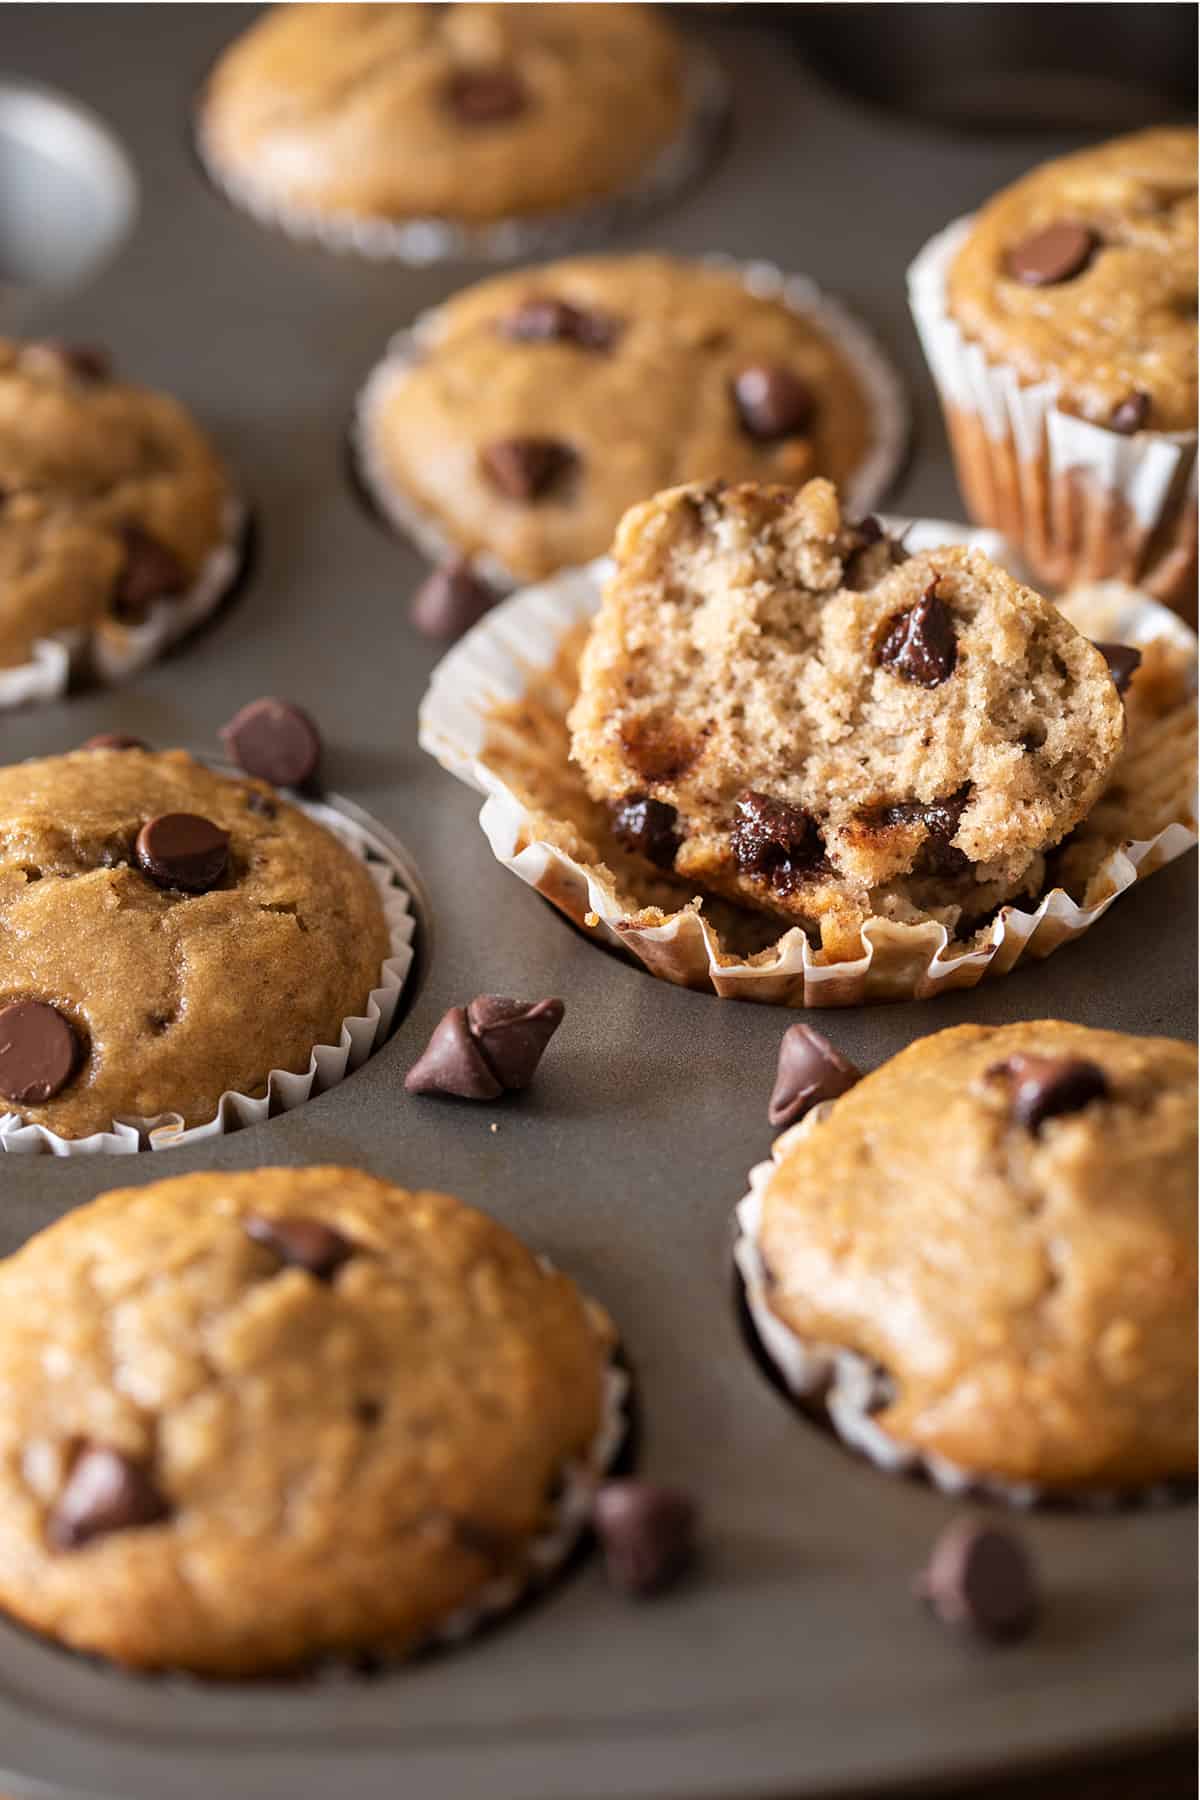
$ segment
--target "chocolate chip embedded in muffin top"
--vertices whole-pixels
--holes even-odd
[[[114,590],[111,605],[115,616],[129,623],[140,622],[153,603],[179,595],[187,585],[186,572],[177,557],[167,546],[137,525],[127,524],[121,531],[125,554],[125,561]]]
[[[682,839],[676,829],[678,818],[676,808],[642,794],[630,794],[613,809],[612,827],[614,835],[624,847],[643,856],[657,867],[666,870],[672,869]]]
[[[733,380],[733,394],[741,425],[750,436],[763,441],[771,441],[803,432],[811,420],[815,405],[813,393],[807,383],[783,364],[755,364],[743,368]]]
[[[988,1078],[1007,1081],[1011,1089],[1011,1109],[1013,1118],[1035,1136],[1047,1119],[1081,1111],[1093,1101],[1106,1098],[1110,1092],[1107,1077],[1099,1065],[1086,1059],[1069,1057],[1046,1057],[1022,1052],[988,1069]]]
[[[195,893],[207,892],[220,881],[228,864],[229,833],[201,815],[180,812],[160,815],[142,825],[135,843],[136,859],[143,872],[159,885],[179,888]]]
[[[1088,266],[1101,241],[1093,230],[1081,224],[1063,221],[1053,224],[1027,237],[1009,251],[1006,260],[1007,271],[1014,280],[1030,286],[1054,285],[1075,278]]]
[[[301,787],[312,781],[320,763],[322,744],[318,730],[310,717],[297,705],[272,697],[262,697],[243,706],[220,732],[221,739],[234,760],[248,773],[278,786]]]
[[[168,1515],[169,1507],[145,1464],[110,1446],[88,1443],[78,1451],[62,1491],[46,1522],[46,1537],[54,1549],[76,1549],[99,1536],[156,1523]]]
[[[483,125],[507,121],[522,114],[529,106],[529,96],[524,83],[515,71],[499,67],[480,67],[456,71],[445,86],[444,93],[446,104],[460,122],[469,125]]]
[[[613,1586],[640,1598],[661,1592],[680,1578],[694,1558],[697,1511],[691,1497],[677,1490],[644,1480],[625,1479],[602,1484],[593,1502],[593,1524],[603,1548],[606,1572]]]
[[[480,461],[485,475],[493,487],[506,497],[521,502],[530,502],[544,497],[576,463],[576,455],[569,445],[553,438],[529,436],[501,439],[483,447],[480,453]]]
[[[272,1251],[285,1266],[300,1268],[322,1281],[330,1280],[339,1267],[356,1254],[358,1247],[333,1227],[313,1218],[294,1216],[269,1218],[258,1214],[250,1214],[243,1221],[243,1229],[251,1239]]]
[[[51,1004],[34,1000],[21,1000],[0,1009],[0,1096],[23,1105],[40,1104],[52,1098],[70,1082],[80,1059],[80,1045],[70,1021]]]
[[[826,868],[825,847],[815,820],[803,810],[756,791],[746,789],[735,802],[735,821],[729,837],[734,857],[742,873],[764,876],[779,891],[788,891],[805,878]]]
[[[927,688],[937,687],[952,675],[957,659],[957,644],[952,614],[938,596],[936,578],[915,606],[893,618],[885,629],[877,655],[880,665],[888,667],[905,680]]]
[[[433,571],[414,595],[409,616],[416,629],[431,639],[445,641],[457,639],[479,620],[497,602],[498,593],[476,573],[467,557],[457,556]]]
[[[1134,435],[1144,428],[1148,419],[1152,402],[1149,394],[1143,390],[1136,390],[1115,405],[1108,422],[1110,429],[1122,435]]]
[[[1035,1622],[1040,1604],[1035,1569],[1021,1541],[1013,1533],[966,1519],[953,1522],[936,1542],[929,1562],[916,1583],[916,1589],[942,1623],[998,1642],[1013,1641],[1026,1636]]]
[[[887,829],[894,826],[915,823],[924,824],[927,834],[914,863],[914,872],[934,874],[962,874],[969,866],[969,858],[952,843],[971,793],[971,783],[966,783],[952,795],[926,802],[914,801],[890,803],[865,815],[864,821],[870,829]]]
[[[824,1035],[808,1025],[796,1024],[785,1030],[780,1044],[776,1078],[768,1109],[768,1122],[779,1129],[795,1123],[821,1103],[837,1099],[861,1079],[861,1071],[840,1053]]]
[[[1095,646],[1105,658],[1118,693],[1124,694],[1142,661],[1142,651],[1134,646],[1095,641]]]
[[[21,365],[33,368],[43,368],[56,373],[64,373],[82,382],[101,383],[110,379],[113,372],[112,358],[105,348],[96,345],[74,344],[58,340],[39,340],[26,346],[21,355]]]
[[[120,732],[97,733],[79,745],[81,750],[112,750],[117,751],[130,750],[149,751],[149,745],[143,740],[133,735]]]
[[[581,308],[552,295],[533,294],[523,300],[516,310],[498,321],[498,331],[513,341],[529,343],[566,343],[589,351],[602,352],[610,350],[620,334],[622,323],[611,313]]]

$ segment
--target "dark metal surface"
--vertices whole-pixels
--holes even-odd
[[[90,290],[38,319],[39,328],[109,342],[125,370],[176,391],[201,415],[239,471],[260,523],[258,559],[243,593],[201,634],[123,693],[94,694],[3,720],[7,758],[57,750],[118,725],[165,744],[206,745],[237,705],[265,690],[293,697],[319,716],[330,743],[328,778],[409,845],[433,899],[432,955],[418,1000],[386,1049],[337,1089],[288,1116],[195,1149],[142,1157],[0,1160],[0,1249],[108,1187],[210,1167],[348,1160],[400,1180],[442,1185],[495,1213],[576,1276],[620,1322],[641,1386],[644,1467],[695,1488],[708,1520],[704,1574],[673,1597],[639,1609],[607,1591],[594,1558],[519,1620],[452,1655],[379,1679],[237,1689],[125,1678],[0,1627],[0,1790],[61,1800],[314,1800],[438,1795],[451,1800],[615,1800],[616,1796],[810,1795],[939,1782],[1185,1731],[1194,1708],[1194,1512],[1040,1513],[1025,1523],[1049,1590],[1045,1627],[1021,1649],[976,1654],[947,1639],[911,1601],[908,1580],[952,1506],[923,1486],[882,1476],[800,1421],[745,1354],[730,1298],[728,1213],[769,1142],[765,1106],[784,1014],[671,989],[593,949],[493,861],[475,822],[478,801],[416,751],[415,708],[436,655],[405,622],[420,563],[366,516],[345,483],[341,436],[355,389],[389,332],[473,273],[369,266],[293,247],[237,215],[204,186],[189,155],[185,123],[194,80],[248,14],[238,7],[10,6],[0,16],[0,63],[83,97],[117,128],[141,175],[144,209],[132,239]],[[895,508],[952,517],[959,509],[935,405],[905,310],[903,268],[933,229],[1057,146],[1045,137],[959,144],[835,100],[763,33],[694,18],[726,55],[740,123],[729,156],[702,189],[628,242],[774,258],[839,290],[878,330],[912,379],[921,437]],[[826,1014],[821,1022],[849,1056],[872,1065],[921,1033],[964,1020],[1048,1015],[1184,1036],[1194,1031],[1193,857],[1151,878],[1078,945],[989,987],[929,1004]],[[567,1018],[531,1092],[490,1107],[406,1098],[401,1078],[445,1005],[481,990],[566,997]]]

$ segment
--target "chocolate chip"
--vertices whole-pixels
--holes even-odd
[[[879,663],[892,668],[898,676],[917,685],[932,689],[947,680],[954,670],[957,659],[957,645],[952,614],[938,596],[936,578],[915,606],[890,620],[877,653]]]
[[[433,571],[417,591],[411,605],[410,618],[416,629],[429,638],[440,641],[454,641],[473,626],[496,602],[498,595],[474,570],[467,557],[457,557]]]
[[[630,1479],[603,1483],[593,1502],[593,1524],[603,1548],[607,1575],[612,1585],[635,1596],[646,1597],[659,1593],[676,1582],[694,1559],[697,1516],[694,1502],[682,1492],[647,1481]]]
[[[317,772],[322,750],[321,738],[314,723],[306,713],[292,703],[272,697],[262,697],[243,706],[221,730],[220,736],[230,755],[245,771],[276,786],[299,788],[312,781]]]
[[[822,1102],[834,1100],[854,1086],[861,1078],[861,1072],[836,1049],[823,1034],[804,1024],[794,1024],[785,1030],[780,1044],[776,1078],[768,1109],[769,1124],[777,1128],[792,1125]]]
[[[468,1004],[450,1007],[437,1025],[424,1052],[406,1076],[405,1089],[412,1094],[440,1093],[473,1100],[492,1100],[505,1091],[527,1087],[551,1037],[565,1014],[562,1002],[554,998],[530,1004],[492,995],[480,995]]]
[[[301,1268],[323,1282],[330,1280],[339,1267],[356,1254],[357,1247],[337,1230],[316,1219],[296,1216],[269,1217],[251,1213],[243,1221],[243,1228],[250,1238],[275,1253],[285,1266]]]
[[[46,1534],[52,1547],[63,1550],[79,1548],[99,1536],[155,1523],[167,1517],[169,1508],[144,1463],[105,1445],[87,1443],[76,1454],[65,1485],[47,1521]]]
[[[1109,418],[1109,428],[1122,435],[1134,435],[1142,430],[1147,422],[1151,405],[1151,396],[1143,390],[1134,390],[1130,395],[1117,404]]]
[[[278,806],[270,796],[251,790],[246,796],[245,802],[247,810],[261,817],[272,820],[278,816]]]
[[[529,97],[524,84],[515,72],[502,68],[480,68],[460,70],[453,74],[444,91],[447,103],[461,123],[472,125],[497,123],[517,117],[527,109]]]
[[[746,789],[735,802],[735,820],[730,836],[732,852],[741,872],[765,878],[781,893],[791,892],[805,877],[827,869],[823,841],[815,821],[803,810],[756,791]]]
[[[179,888],[196,893],[208,891],[220,881],[228,862],[229,834],[207,818],[189,813],[169,813],[152,818],[141,827],[135,843],[136,858],[144,873],[161,886]]]
[[[1094,646],[1103,654],[1119,694],[1124,694],[1142,661],[1142,651],[1133,646],[1097,641]]]
[[[35,365],[40,364],[86,383],[101,383],[110,379],[112,374],[112,360],[107,350],[97,345],[74,344],[59,340],[41,340],[27,346],[21,360]]]
[[[641,855],[661,869],[671,870],[682,840],[676,829],[678,816],[675,807],[643,795],[633,794],[626,797],[614,807],[612,824],[615,837],[627,849]]]
[[[857,538],[857,548],[862,549],[868,548],[881,541],[885,535],[878,519],[872,515],[868,515],[848,528]]]
[[[1069,1057],[1046,1057],[1019,1052],[987,1070],[989,1078],[1006,1079],[1012,1088],[1012,1113],[1017,1122],[1036,1135],[1046,1119],[1080,1111],[1093,1101],[1107,1097],[1109,1090],[1106,1074],[1098,1065],[1086,1059]]]
[[[937,1540],[928,1564],[916,1582],[917,1591],[943,1624],[998,1642],[1013,1642],[1027,1635],[1034,1625],[1040,1605],[1035,1569],[1022,1542],[1012,1533],[973,1520],[961,1519],[952,1523]]]
[[[611,349],[620,334],[621,322],[612,315],[598,310],[583,309],[551,295],[531,295],[522,301],[515,311],[500,320],[498,328],[504,336],[518,342],[537,343],[557,342],[596,352],[605,352]]]
[[[187,574],[175,554],[159,540],[133,524],[122,527],[121,534],[126,557],[112,597],[112,610],[118,618],[131,623],[140,622],[153,604],[181,593],[187,585]]]
[[[17,1001],[0,1010],[0,1096],[19,1104],[40,1104],[52,1098],[70,1081],[79,1060],[80,1045],[71,1024],[55,1006],[36,1000]]]
[[[1099,236],[1088,227],[1066,221],[1053,224],[1027,237],[1010,250],[1007,257],[1007,271],[1012,278],[1026,285],[1039,286],[1058,284],[1078,276],[1089,264],[1100,244]]]
[[[500,493],[513,500],[528,503],[545,496],[576,463],[576,453],[566,444],[553,438],[529,436],[498,440],[481,449],[480,460],[485,476]]]
[[[130,750],[149,751],[149,746],[144,740],[126,733],[112,732],[95,734],[79,746],[83,750],[112,750],[117,751]]]
[[[468,1028],[465,1007],[458,1004],[447,1009],[432,1034],[423,1054],[408,1072],[405,1081],[406,1091],[413,1094],[440,1093],[473,1100],[495,1100],[503,1091],[502,1085],[490,1069]]]
[[[803,432],[813,416],[814,402],[812,391],[804,381],[785,366],[777,364],[755,364],[742,369],[734,379],[733,394],[742,428],[752,437],[762,441],[771,441]]]
[[[886,829],[900,824],[917,823],[924,825],[927,834],[914,862],[913,871],[919,874],[947,875],[964,873],[970,866],[969,858],[951,842],[958,830],[962,814],[971,795],[971,783],[966,783],[953,794],[930,802],[913,801],[888,804],[869,816],[870,825]]]

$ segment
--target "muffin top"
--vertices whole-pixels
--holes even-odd
[[[845,482],[863,461],[873,436],[867,399],[843,353],[819,327],[775,298],[754,294],[737,272],[657,254],[571,259],[489,279],[459,294],[422,322],[419,356],[409,368],[385,367],[373,382],[363,416],[364,447],[378,487],[399,491],[464,553],[488,552],[514,577],[533,580],[604,553],[625,508],[676,482],[725,478],[798,482],[817,472]]]
[[[890,1379],[891,1399],[872,1421],[899,1442],[982,1475],[1054,1488],[1133,1487],[1194,1472],[1196,1457],[1196,1050],[1188,1044],[1044,1020],[994,1027],[963,1025],[919,1040],[844,1095],[815,1129],[796,1130],[766,1188],[760,1236],[772,1309],[806,1341],[855,1351],[879,1365]]]
[[[615,544],[616,565],[581,661],[579,697],[570,715],[571,750],[593,797],[612,808],[616,833],[658,867],[820,933],[822,950],[837,960],[862,954],[860,927],[871,916],[969,922],[1041,874],[1040,855],[1086,814],[1106,780],[1124,739],[1123,707],[1103,657],[1047,602],[975,551],[948,547],[908,556],[871,521],[847,524],[832,485],[819,479],[802,488],[691,486],[660,494],[624,517]]]
[[[217,64],[202,100],[200,125],[206,154],[215,167],[251,184],[265,199],[321,213],[393,220],[427,216],[478,224],[572,207],[629,186],[678,131],[683,114],[681,45],[670,27],[641,5],[472,4],[317,4],[274,7],[232,44]]]
[[[388,932],[378,894],[365,865],[329,832],[283,801],[263,782],[219,776],[183,753],[101,748],[0,768],[0,1108],[71,1138],[109,1129],[114,1118],[179,1114],[187,1125],[209,1121],[226,1089],[262,1095],[271,1069],[306,1070],[314,1043],[338,1043],[343,1017],[361,1015],[388,951]]]
[[[26,662],[35,641],[63,631],[116,633],[143,620],[152,604],[185,593],[223,537],[223,511],[230,490],[213,449],[183,408],[173,398],[114,379],[104,352],[87,347],[0,339],[0,667]]]
[[[1195,430],[1197,405],[1197,134],[1193,128],[1161,128],[1127,136],[1039,167],[981,208],[949,272],[949,309],[964,332],[995,359],[1013,366],[1023,383],[1054,382],[1061,407],[1121,433]]]
[[[524,1574],[530,1542],[552,1522],[555,1487],[567,1464],[586,1455],[602,1421],[608,1323],[498,1223],[442,1193],[407,1190],[348,1168],[315,1167],[196,1174],[109,1193],[41,1232],[0,1267],[0,1606],[70,1646],[143,1668],[175,1667],[220,1676],[257,1674],[333,1652],[412,1649],[498,1578]]]

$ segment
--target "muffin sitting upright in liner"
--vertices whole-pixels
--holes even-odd
[[[994,1027],[960,1026],[919,1040],[840,1097],[819,1123],[805,1122],[780,1139],[763,1187],[755,1236],[764,1271],[759,1299],[807,1352],[804,1385],[826,1394],[830,1417],[841,1432],[890,1467],[925,1457],[936,1473],[1057,1493],[1137,1488],[1194,1474],[1196,1466],[1196,1050],[1186,1043],[1043,1021]],[[840,1359],[848,1355],[870,1378],[857,1386]],[[777,1357],[785,1373],[805,1367],[784,1351]]]
[[[846,524],[831,484],[816,480],[802,489],[692,486],[669,491],[626,514],[615,543],[616,568],[582,658],[579,697],[570,716],[572,751],[593,797],[612,807],[617,835],[651,864],[817,933],[830,956],[855,955],[867,918],[970,920],[1041,883],[1044,853],[1085,816],[1102,789],[1125,737],[1122,705],[1104,659],[1053,607],[974,551],[950,547],[906,557],[871,521]]]
[[[280,800],[264,782],[223,778],[181,752],[84,750],[0,769],[0,1108],[70,1139],[108,1130],[115,1118],[178,1114],[188,1126],[211,1119],[225,1090],[262,1095],[272,1069],[305,1070],[314,1043],[337,1043],[343,1018],[361,1015],[390,948],[386,919],[367,867],[323,827]]]

